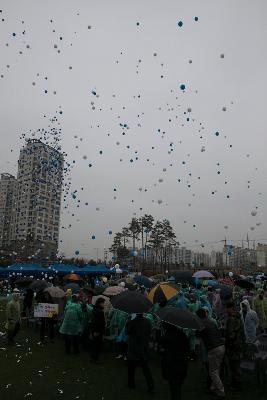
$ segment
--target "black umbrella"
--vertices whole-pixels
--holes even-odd
[[[32,290],[37,292],[42,290],[46,288],[47,286],[48,288],[48,285],[47,281],[43,280],[37,280],[33,281],[30,285],[29,288],[32,289]]]
[[[178,283],[192,283],[193,279],[192,278],[192,272],[190,271],[176,271],[178,272],[174,273],[175,282]]]
[[[100,295],[104,293],[102,292],[104,292],[106,288],[102,286],[95,286],[94,290],[95,294],[96,295]]]
[[[146,288],[151,288],[153,286],[153,282],[147,277],[143,275],[136,275],[134,278],[134,282],[138,284],[140,286],[144,286]]]
[[[247,280],[243,279],[239,279],[235,281],[235,285],[241,287],[239,288],[250,289],[256,288],[255,287],[254,283],[251,282]]]
[[[183,310],[173,307],[171,307],[167,306],[158,311],[157,314],[161,321],[174,325],[180,328],[185,328],[195,330],[201,330],[203,329],[203,325],[200,319],[196,315],[191,312],[187,310]]]
[[[30,285],[34,280],[33,278],[27,277],[20,277],[22,278],[18,278],[15,282],[16,285],[22,287],[26,287]]]
[[[123,292],[118,295],[114,296],[111,300],[112,306],[116,309],[123,311],[130,314],[137,313],[143,313],[147,312],[151,309],[152,305],[152,304],[142,293],[134,291],[128,291],[130,290]]]

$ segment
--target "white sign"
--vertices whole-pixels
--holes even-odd
[[[34,306],[34,317],[39,318],[52,318],[53,316],[58,314],[58,304],[43,303],[39,303]]]

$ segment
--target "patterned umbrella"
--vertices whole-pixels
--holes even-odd
[[[95,305],[95,304],[97,300],[97,299],[102,298],[105,300],[104,307],[104,311],[107,312],[111,310],[112,308],[112,307],[109,297],[102,295],[96,295],[98,296],[93,296],[92,299],[92,304]]]
[[[148,298],[153,304],[158,303],[166,302],[178,294],[178,287],[174,284],[166,282],[165,283],[161,283],[152,288],[148,295]]]
[[[111,286],[107,288],[106,288],[104,292],[103,291],[103,295],[108,296],[114,296],[119,294],[125,290],[122,287],[118,286]]]

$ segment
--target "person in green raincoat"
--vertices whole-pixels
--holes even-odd
[[[72,295],[72,302],[66,306],[63,321],[59,331],[64,336],[65,344],[65,348],[66,354],[71,354],[71,348],[73,348],[75,354],[79,353],[79,337],[82,332],[82,311],[81,306],[78,302],[78,299],[76,295]]]
[[[14,289],[12,296],[12,300],[8,302],[7,307],[7,321],[6,325],[7,331],[8,340],[8,344],[14,344],[14,339],[20,329],[21,318],[20,313],[19,291],[18,289]]]

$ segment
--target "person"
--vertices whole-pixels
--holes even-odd
[[[138,315],[133,315],[132,320],[128,321],[125,328],[125,332],[128,337],[128,351],[127,355],[128,363],[128,387],[131,389],[135,389],[135,373],[136,367],[140,366],[142,370],[147,383],[148,392],[152,393],[154,390],[154,383],[152,375],[149,366],[149,341],[151,333],[151,324],[148,319],[144,318],[143,314],[136,314]]]
[[[92,313],[92,306],[87,304],[84,302],[81,303],[82,318],[81,325],[82,325],[81,342],[83,349],[86,350],[88,349],[89,341],[89,326],[90,320]]]
[[[70,288],[68,288],[66,292],[65,298],[66,302],[66,306],[67,305],[72,302],[72,289]]]
[[[79,336],[82,331],[82,312],[80,304],[78,303],[78,299],[76,295],[72,295],[72,302],[68,303],[65,309],[64,318],[61,326],[59,332],[64,335],[65,344],[65,348],[66,354],[71,354],[71,349],[73,346],[74,353],[77,354],[79,353]]]
[[[267,298],[264,297],[264,292],[263,288],[258,290],[258,295],[254,298],[252,306],[253,310],[257,313],[259,320],[259,327],[260,333],[266,333],[267,335]]]
[[[31,313],[33,300],[34,296],[34,293],[32,289],[28,288],[27,288],[25,292],[23,303],[23,316],[29,317]]]
[[[105,331],[105,318],[104,311],[105,299],[100,297],[101,298],[98,298],[93,308],[91,322],[90,330],[91,334],[91,362],[97,363],[99,361],[99,357],[102,349],[103,343],[103,338]]]
[[[8,344],[12,345],[16,344],[14,342],[15,335],[16,336],[20,329],[21,322],[20,303],[19,298],[20,294],[19,290],[15,288],[12,295],[12,300],[8,302],[7,307],[7,325],[6,323],[7,330]]]
[[[164,379],[168,381],[170,393],[170,400],[181,400],[181,388],[184,381],[187,375],[188,362],[189,350],[189,342],[187,337],[183,331],[172,325],[165,323],[162,324],[164,331],[164,333],[161,339],[161,345],[163,349],[162,360],[162,375]]]
[[[245,334],[246,338],[246,343],[249,344],[254,344],[257,340],[257,329],[259,324],[259,320],[257,314],[253,309],[252,311],[248,300],[245,300],[241,302],[241,309],[240,313],[242,321],[244,325]]]
[[[222,336],[220,331],[215,323],[208,318],[207,311],[201,308],[196,313],[201,320],[204,326],[203,330],[197,333],[197,336],[201,337],[202,339],[208,354],[209,371],[209,375],[211,379],[211,383],[210,392],[219,398],[225,398],[225,393],[224,386],[221,379],[220,374],[220,370],[224,359],[225,351],[224,340]]]
[[[231,380],[230,387],[234,390],[241,390],[241,371],[240,364],[245,342],[245,338],[244,327],[240,315],[236,310],[234,302],[233,301],[226,304],[227,318],[225,329],[225,340],[226,354],[228,361],[231,374]]]

